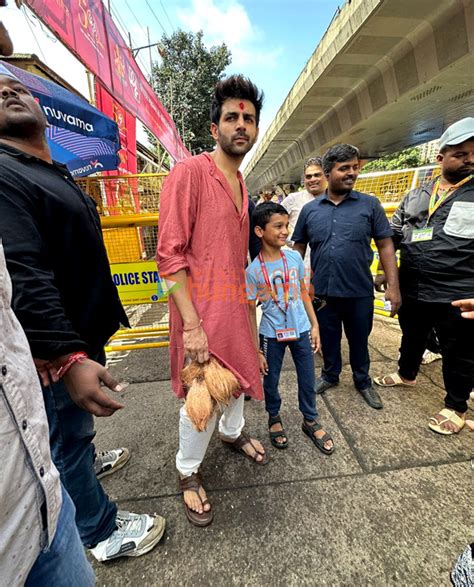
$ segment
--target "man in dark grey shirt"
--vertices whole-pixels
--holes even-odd
[[[464,416],[467,410],[467,402],[474,379],[474,322],[462,319],[459,309],[450,304],[454,299],[474,298],[474,118],[465,118],[450,126],[440,138],[440,152],[437,159],[441,167],[441,177],[427,185],[419,187],[407,194],[391,220],[394,244],[400,251],[400,282],[402,301],[399,317],[402,334],[398,372],[374,379],[380,386],[414,385],[429,332],[435,328],[440,344],[443,361],[443,375],[446,392],[445,408],[430,419],[429,428],[441,434],[448,435],[459,432],[464,425]]]

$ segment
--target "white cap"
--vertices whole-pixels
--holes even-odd
[[[467,117],[454,123],[447,128],[440,138],[439,143],[440,151],[447,145],[457,145],[471,138],[474,138],[474,117]]]

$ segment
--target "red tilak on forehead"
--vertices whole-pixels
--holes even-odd
[[[241,102],[239,104],[240,111],[241,109],[243,112],[244,108],[244,104],[245,103]]]

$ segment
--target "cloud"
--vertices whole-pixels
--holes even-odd
[[[177,17],[185,30],[195,31],[204,30],[204,40],[207,46],[217,45],[225,42],[232,54],[232,69],[237,70],[247,69],[249,66],[273,69],[278,65],[278,59],[282,53],[282,49],[278,47],[269,51],[266,46],[263,32],[253,25],[243,5],[236,0],[191,0],[190,8],[177,10]]]

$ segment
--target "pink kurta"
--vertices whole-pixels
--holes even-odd
[[[234,373],[241,384],[241,391],[257,399],[262,399],[263,393],[259,370],[259,361],[251,333],[245,282],[245,268],[249,236],[248,195],[240,173],[238,175],[243,194],[242,209],[240,215],[235,205],[231,187],[208,153],[204,153],[177,164],[165,181],[160,198],[160,210],[157,261],[161,277],[171,275],[182,269],[187,270],[192,300],[208,339],[210,352]],[[177,397],[185,397],[180,375],[184,362],[181,317],[170,295],[170,356],[172,385]]]

